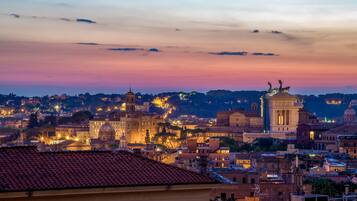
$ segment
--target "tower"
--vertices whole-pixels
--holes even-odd
[[[150,133],[148,129],[146,131],[145,142],[146,144],[150,144]]]
[[[135,95],[132,91],[131,88],[130,88],[126,95],[125,100],[125,109],[127,113],[131,113],[135,112]]]
[[[122,133],[122,135],[120,139],[119,148],[121,150],[127,150],[128,148],[127,144],[128,145],[126,138],[125,133]]]

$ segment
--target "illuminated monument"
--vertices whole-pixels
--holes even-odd
[[[283,87],[283,84],[281,80],[279,80],[279,88],[272,88],[272,84],[268,82],[269,88],[265,95],[261,97],[261,114],[263,118],[264,122],[264,130],[267,131],[277,133],[295,133],[296,131],[299,119],[299,111],[303,106],[302,102],[297,98],[299,97],[289,94],[290,87]]]

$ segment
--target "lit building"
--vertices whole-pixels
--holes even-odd
[[[123,133],[126,135],[127,142],[130,144],[135,143],[145,144],[145,139],[147,131],[152,139],[157,132],[159,127],[159,123],[162,122],[162,118],[158,115],[144,112],[140,111],[136,111],[135,102],[135,94],[131,90],[126,94],[125,103],[125,111],[120,112],[112,114],[107,118],[97,118],[90,120],[89,125],[89,134],[91,139],[98,139],[99,135],[100,128],[106,123],[110,124],[110,126],[114,129],[115,133],[115,139],[119,141]]]
[[[209,138],[208,143],[197,143],[197,139],[191,138],[187,140],[187,146],[182,150],[180,150],[178,155],[176,158],[175,165],[179,167],[193,171],[200,172],[206,172],[210,168],[228,168],[230,164],[230,152],[228,147],[220,147],[220,138]]]
[[[275,132],[280,132],[287,133],[296,132],[299,120],[299,111],[303,106],[302,102],[299,101],[298,97],[293,95],[289,94],[290,87],[283,88],[282,81],[278,80],[280,85],[279,88],[275,88],[273,89],[271,84],[269,83],[270,88],[268,90],[265,96],[261,97],[261,114],[264,119],[264,126],[266,131]]]
[[[351,103],[348,108],[344,111],[344,123],[347,124],[355,123],[356,121],[356,111],[353,109]]]
[[[15,112],[15,108],[6,106],[0,106],[0,117],[11,117],[13,116]]]
[[[321,138],[319,135],[319,139],[315,139],[315,148],[319,149],[320,150],[325,150],[333,152],[337,152],[339,151],[338,144],[338,140],[339,136],[350,135],[355,135],[357,132],[357,125],[353,124],[346,124],[348,125],[339,126],[331,129],[325,132],[321,133]]]
[[[330,98],[325,100],[326,104],[331,105],[341,105],[342,104],[342,100],[338,98]]]
[[[66,139],[80,137],[80,141],[84,141],[89,140],[85,138],[88,137],[89,131],[88,125],[80,125],[72,124],[68,124],[66,125],[62,125],[56,126],[55,131],[56,138],[59,139],[63,138]],[[79,135],[78,137],[78,133],[80,133]]]
[[[340,153],[344,153],[348,155],[349,157],[353,159],[357,159],[357,135],[341,135],[339,136],[338,137],[338,143],[339,151]]]
[[[116,133],[114,129],[108,121],[106,121],[100,128],[99,130],[98,137],[97,139],[91,139],[91,142],[90,142],[93,149],[98,150],[108,150],[118,148],[118,144],[116,141],[115,137]]]
[[[217,127],[236,127],[244,129],[251,129],[249,128],[256,129],[262,129],[263,125],[263,121],[262,117],[258,116],[260,115],[255,113],[245,111],[243,110],[233,110],[229,111],[217,112]]]
[[[323,166],[326,172],[341,172],[346,171],[346,163],[338,161],[338,160],[331,158],[326,158],[324,162]]]

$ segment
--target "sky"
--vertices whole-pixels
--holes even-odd
[[[357,93],[357,0],[183,0],[177,1],[161,0],[0,0],[0,94],[15,93],[20,95],[77,94],[85,92],[96,93],[120,93],[132,88],[136,91],[147,93],[156,93],[166,91],[205,91],[213,89],[246,90],[266,90],[268,80],[276,85],[279,79],[283,80],[285,85],[291,86],[294,93],[313,94],[337,92],[350,93]]]

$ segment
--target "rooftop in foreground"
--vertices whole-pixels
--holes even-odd
[[[163,164],[128,152],[122,151],[110,152],[112,151],[87,151],[65,152],[38,152],[36,147],[22,147],[0,148],[0,192],[32,191],[65,189],[88,188],[117,187],[144,186],[171,185],[196,184],[213,184],[217,182],[207,176],[202,175],[172,166]]]

